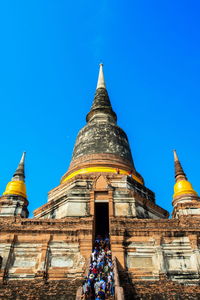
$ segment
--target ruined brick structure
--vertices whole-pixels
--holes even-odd
[[[47,203],[35,210],[33,219],[28,218],[28,203],[26,192],[24,169],[25,157],[24,153],[15,174],[0,199],[0,299],[75,299],[83,277],[87,270],[94,237],[98,234],[104,235],[109,234],[110,238],[112,254],[115,260],[116,292],[115,299],[122,299],[123,295],[127,299],[200,299],[199,281],[200,277],[200,203],[199,198],[185,174],[175,151],[174,150],[175,172],[175,179],[172,220],[168,218],[170,214],[156,203],[154,193],[145,186],[144,179],[136,170],[126,134],[117,124],[117,117],[112,108],[104,80],[102,65],[101,64],[96,92],[92,106],[86,118],[87,123],[79,132],[75,145],[71,163],[68,170],[61,179],[60,185],[49,192]]]

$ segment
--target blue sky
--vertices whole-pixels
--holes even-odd
[[[118,123],[128,135],[136,168],[144,177],[146,186],[155,192],[157,203],[171,212],[174,177],[172,149],[176,148],[185,171],[194,188],[200,193],[199,171],[200,167],[199,152],[200,142],[199,138],[200,126],[199,122],[200,76],[200,34],[199,1],[155,1],[132,0],[126,1],[88,1],[44,0],[24,1],[5,0],[0,2],[0,32],[1,36],[0,59],[0,96],[1,106],[0,129],[1,142],[0,153],[0,194],[4,191],[6,184],[11,178],[23,151],[27,151],[26,170],[26,179],[30,213],[47,201],[47,192],[59,184],[60,178],[66,171],[70,162],[74,144],[78,130],[85,125],[85,117],[91,106],[96,86],[99,62],[103,62],[107,87],[113,107],[118,116]]]

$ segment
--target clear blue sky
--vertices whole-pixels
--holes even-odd
[[[173,191],[174,177],[172,149],[176,148],[185,171],[196,190],[200,193],[199,172],[200,168],[199,151],[200,141],[199,137],[200,127],[199,119],[200,97],[200,20],[199,16],[200,2],[179,0],[158,1],[152,0],[106,1],[82,0],[78,1],[56,0],[8,0],[0,2],[0,31],[1,35],[0,60],[0,96],[1,106],[0,129],[1,142],[0,153],[0,194],[4,191],[6,184],[11,178],[23,151],[27,151],[26,170],[26,179],[30,213],[47,201],[47,192],[59,184],[60,178],[66,171],[70,163],[74,142],[79,129],[84,126],[86,113],[89,111],[95,91],[99,62],[103,61],[107,87],[114,109],[118,116],[118,123],[127,133],[136,167],[145,179],[146,186],[156,193],[157,203],[170,211]]]

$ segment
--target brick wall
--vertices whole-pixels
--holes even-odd
[[[53,281],[49,281],[46,283],[43,281],[32,280],[28,281],[29,280],[17,281],[8,281],[6,284],[0,283],[0,299],[5,300],[9,299],[10,300],[54,300],[58,299],[61,300],[74,300],[75,298],[77,287],[80,286],[81,282],[80,280],[73,280],[71,281],[67,280]]]

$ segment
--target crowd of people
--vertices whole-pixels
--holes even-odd
[[[82,299],[86,300],[94,300],[105,299],[114,297],[114,278],[112,258],[112,254],[110,248],[110,242],[108,237],[102,238],[101,236],[97,236],[96,240],[95,238],[94,248],[92,252],[88,276],[85,277],[82,288]]]

